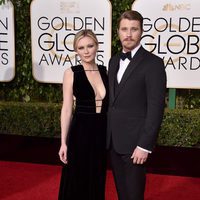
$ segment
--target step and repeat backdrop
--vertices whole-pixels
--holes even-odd
[[[83,29],[92,29],[95,33],[99,41],[99,50],[96,59],[97,64],[107,65],[111,56],[112,8],[109,0],[93,1],[95,0],[50,0],[46,1],[42,0],[33,0],[30,7],[31,21],[32,67],[32,73],[35,80],[46,83],[62,83],[63,73],[69,66],[80,64],[80,61],[73,49],[73,41],[75,33]],[[167,88],[192,88],[196,89],[200,88],[200,44],[199,40],[200,36],[200,15],[198,10],[200,3],[198,0],[192,0],[188,1],[182,0],[171,1],[165,0],[135,0],[131,8],[140,12],[144,18],[144,31],[141,43],[148,50],[162,58],[165,64],[167,75]],[[15,75],[15,41],[14,19],[14,8],[11,2],[7,1],[5,5],[0,5],[0,81],[5,82],[11,81]]]

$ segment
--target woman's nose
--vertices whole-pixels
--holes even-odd
[[[86,53],[88,53],[88,48],[85,48],[84,51]]]

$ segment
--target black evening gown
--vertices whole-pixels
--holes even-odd
[[[63,166],[60,184],[59,195],[59,200],[105,200],[106,162],[106,125],[107,121],[106,116],[108,105],[108,84],[106,67],[99,65],[98,66],[99,71],[107,93],[102,101],[101,112],[96,114],[96,104],[95,93],[87,77],[82,65],[80,65],[71,67],[74,74],[73,93],[76,98],[75,103],[75,108],[67,140],[68,150],[67,154],[68,158],[68,164]]]

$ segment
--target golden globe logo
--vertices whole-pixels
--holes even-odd
[[[200,17],[193,17],[190,19],[184,17],[180,17],[177,21],[172,18],[164,18],[160,17],[153,21],[149,18],[144,18],[144,34],[142,38],[145,41],[144,44],[147,49],[152,52],[159,55],[164,58],[166,63],[166,67],[172,67],[175,69],[186,69],[195,70],[199,68],[199,63],[196,67],[194,63],[197,61],[200,61],[196,56],[197,53],[199,53],[199,38],[198,34],[200,31]],[[190,59],[189,57],[185,55],[190,55]]]
[[[105,28],[105,18],[98,19],[95,17],[85,17],[84,19],[79,17],[68,18],[66,17],[62,18],[57,16],[51,19],[45,16],[38,19],[38,27],[42,32],[38,39],[38,45],[44,52],[41,57],[39,64],[40,65],[44,63],[48,65],[52,65],[57,64],[64,66],[69,63],[71,65],[75,65],[80,64],[80,60],[74,52],[73,45],[72,46],[75,33],[81,29],[86,28],[93,29],[95,32],[99,41],[101,41],[101,37]],[[103,54],[104,50],[103,48],[98,50],[97,60],[100,64],[104,64],[102,52]],[[64,53],[68,51],[68,54]],[[98,29],[98,34],[97,32]]]
[[[133,3],[132,8],[133,10],[137,10],[143,15],[144,19],[144,31],[141,42],[144,47],[148,50],[164,59],[165,67],[167,74],[167,87],[172,88],[200,88],[200,34],[200,17],[198,7],[199,9],[199,2],[195,0],[189,2],[189,3],[182,0],[178,0],[173,3],[169,3],[169,1],[165,0],[160,1],[154,0],[138,0]],[[154,12],[148,9],[153,4]]]
[[[70,2],[66,0],[48,0],[48,10],[46,1],[42,0],[34,0],[31,4],[31,29],[32,51],[32,57],[33,75],[36,80],[40,82],[58,83],[62,83],[64,70],[74,65],[80,64],[80,60],[74,51],[73,46],[74,35],[82,29],[89,29],[93,30],[97,37],[99,42],[99,49],[96,58],[97,64],[106,65],[108,62],[111,55],[111,5],[109,0],[94,1],[92,0],[75,0]],[[96,12],[97,10],[101,10],[101,12]],[[88,9],[88,5],[90,5],[90,9]]]

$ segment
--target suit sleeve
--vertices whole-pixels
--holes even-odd
[[[164,110],[165,105],[166,85],[166,74],[164,66],[163,60],[155,56],[154,55],[148,65],[145,77],[146,90],[147,104],[147,112],[145,120],[145,123],[141,131],[140,137],[139,139],[138,146],[139,146],[150,151],[152,151],[155,145],[158,134],[162,121]]]

